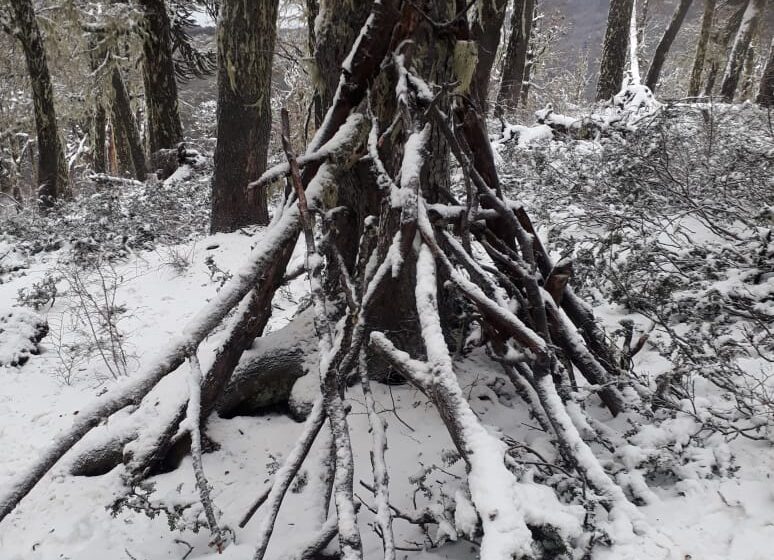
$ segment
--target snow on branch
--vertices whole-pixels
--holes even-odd
[[[340,158],[351,158],[364,139],[364,134],[368,126],[368,120],[360,114],[355,113],[343,124],[330,140],[317,150],[297,157],[298,166],[302,168],[310,164],[320,164],[327,161],[334,163]],[[289,163],[285,162],[273,167],[264,172],[257,180],[249,184],[248,189],[261,188],[273,182],[290,174],[291,168]]]
[[[202,373],[198,357],[193,349],[189,358],[190,369],[189,377],[189,394],[186,417],[184,427],[190,433],[191,441],[191,454],[196,483],[212,537],[212,543],[220,553],[226,544],[223,533],[218,523],[210,493],[210,488],[203,469],[200,426],[201,392]]]
[[[532,535],[526,523],[518,495],[515,489],[517,482],[513,474],[505,467],[505,445],[483,427],[463,395],[452,366],[452,361],[443,336],[438,309],[436,269],[433,256],[427,244],[422,244],[417,263],[416,300],[419,320],[427,354],[429,371],[432,378],[431,393],[442,415],[451,417],[454,425],[449,427],[449,419],[445,419],[452,435],[459,443],[469,466],[468,483],[473,503],[481,519],[484,533],[482,538],[480,556],[488,560],[510,560],[515,557],[532,556]]]
[[[389,475],[385,455],[387,444],[385,424],[376,411],[376,403],[371,389],[365,350],[361,349],[359,364],[361,386],[364,396],[372,439],[371,463],[373,468],[374,494],[377,507],[376,517],[383,543],[384,560],[395,560],[395,546],[392,522],[393,518],[389,503]]]

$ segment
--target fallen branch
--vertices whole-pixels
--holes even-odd
[[[212,537],[212,543],[220,554],[225,544],[225,540],[217,520],[213,503],[211,498],[209,485],[204,472],[202,461],[201,436],[200,429],[201,389],[201,367],[195,350],[192,350],[189,359],[190,366],[189,383],[189,394],[185,426],[191,437],[191,454],[196,483]]]

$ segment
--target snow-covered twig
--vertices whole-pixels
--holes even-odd
[[[212,543],[220,553],[225,545],[223,534],[218,523],[210,493],[210,488],[203,469],[200,426],[201,388],[202,373],[198,357],[194,348],[189,356],[190,372],[188,378],[189,394],[185,424],[191,438],[191,452],[193,468],[201,502],[203,506],[212,537]]]
[[[361,132],[365,129],[366,119],[357,127],[356,134],[352,134],[353,129],[345,129],[343,134],[336,134],[317,151],[297,156],[297,163],[300,169],[311,164],[321,164],[327,161],[332,161],[338,158],[351,157],[363,139]],[[261,188],[277,180],[287,176],[291,173],[291,167],[289,163],[281,163],[264,172],[258,179],[248,185],[248,189]]]
[[[383,543],[384,555],[384,560],[395,560],[395,546],[392,522],[392,514],[389,504],[389,477],[387,464],[385,458],[385,452],[387,448],[387,442],[384,423],[376,411],[374,398],[371,390],[365,350],[361,350],[359,363],[361,386],[364,396],[372,438],[371,460],[374,471],[373,475],[375,490],[374,495],[377,506],[377,518]]]

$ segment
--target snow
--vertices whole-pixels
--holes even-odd
[[[469,538],[473,538],[478,528],[479,519],[477,511],[467,495],[461,490],[457,490],[455,494],[455,503],[454,524],[457,532]]]
[[[33,354],[37,353],[37,345],[35,341],[39,336],[40,329],[44,321],[40,315],[28,308],[20,307],[14,307],[6,309],[0,308],[0,366],[17,366],[27,361]]]
[[[519,146],[524,147],[553,139],[553,131],[547,124],[538,124],[533,126],[515,125],[509,125],[504,128],[502,138],[492,145],[496,148],[502,143],[507,142],[515,138]]]
[[[164,188],[168,188],[172,186],[176,183],[185,181],[191,177],[193,171],[190,165],[185,164],[178,167],[168,178],[164,180],[163,184]]]
[[[189,558],[246,560],[254,554],[262,508],[244,530],[237,530],[237,541],[220,555],[208,547],[207,532],[171,532],[163,516],[150,520],[143,514],[125,510],[114,519],[104,507],[121,494],[121,469],[100,477],[69,477],[61,467],[38,486],[0,526],[0,548],[3,560],[57,560],[61,555],[80,560],[133,557],[154,560],[182,557],[189,549],[174,539],[178,538],[195,547]],[[729,479],[691,477],[691,485],[649,487],[658,499],[638,509],[644,518],[669,539],[668,551],[645,534],[609,548],[596,547],[593,560],[671,558],[683,560],[685,555],[710,560],[754,560],[768,558],[774,534],[774,498],[768,476],[774,467],[774,455],[768,443],[736,440],[729,446],[741,471]],[[126,287],[122,297],[136,309],[128,329],[131,345],[143,349],[140,367],[197,311],[191,303],[215,297],[217,285],[210,282],[203,258],[212,252],[221,268],[234,270],[252,245],[260,246],[262,231],[253,237],[236,234],[211,236],[191,242],[193,267],[179,275],[165,265],[165,251],[138,255],[122,266],[125,271],[142,269]],[[49,339],[43,339],[43,351],[22,368],[0,368],[4,383],[0,389],[0,436],[5,452],[0,460],[0,485],[8,483],[37,453],[41,453],[62,424],[67,422],[99,391],[87,377],[63,386],[52,373],[56,358]],[[223,524],[233,528],[272,475],[267,467],[272,453],[281,462],[291,454],[302,427],[284,416],[274,414],[261,417],[214,418],[207,432],[222,448],[203,457],[215,502],[223,512]],[[389,423],[390,502],[398,507],[411,511],[414,486],[409,482],[418,462],[431,463],[452,445],[423,394],[408,386],[390,387],[374,384],[375,411]],[[276,534],[266,557],[289,557],[320,528],[319,487],[311,482],[301,493],[290,491],[275,523]],[[495,400],[480,400],[474,396],[469,403],[484,423],[502,427],[540,450],[551,448],[540,433],[523,427],[534,422],[519,402],[511,409]],[[629,448],[622,447],[622,463],[634,465],[653,450],[683,442],[693,424],[681,418],[659,430],[640,430]],[[369,481],[373,475],[366,408],[354,391],[349,398],[357,480]],[[551,515],[556,498],[547,487],[533,482],[525,475],[513,486],[525,520],[533,523]],[[188,457],[176,471],[155,477],[155,497],[196,502],[198,498]],[[450,488],[448,501],[457,505],[450,520],[457,535],[470,535],[476,520],[457,479],[437,473]],[[463,391],[498,375],[483,355],[475,354],[453,365]],[[470,548],[460,538],[456,544],[408,556],[428,560],[442,558],[470,558]],[[185,389],[185,377],[170,378],[154,394],[161,405]],[[19,288],[39,278],[34,274],[0,285],[0,295],[11,301]],[[396,522],[396,544],[422,539],[416,528],[400,520]],[[381,555],[381,541],[366,529],[362,532],[367,557]],[[223,336],[223,330],[204,342],[201,358],[204,368]],[[481,431],[483,453],[502,454],[502,449],[486,429]],[[105,434],[123,431],[121,413],[107,422]],[[565,520],[569,530],[582,519],[583,512],[570,509]],[[475,471],[473,486],[490,482],[488,471]],[[643,367],[656,370],[657,356],[645,354]],[[477,487],[479,500],[501,500],[504,489],[489,497]],[[465,477],[464,467],[460,462],[447,468],[451,474]],[[621,311],[610,310],[601,316],[614,325]],[[271,325],[275,333],[287,320],[284,311]],[[312,454],[320,458],[327,443],[318,440]],[[357,516],[362,523],[375,520],[363,507]],[[315,461],[304,466],[312,480],[316,478]],[[394,420],[393,399],[399,415],[412,429]],[[293,290],[305,290],[303,279],[298,279]],[[372,503],[372,496],[357,489],[359,496]],[[290,301],[279,301],[281,307],[292,310]],[[58,302],[48,314],[61,312]],[[490,458],[481,468],[492,468]],[[36,399],[23,398],[34,391]]]

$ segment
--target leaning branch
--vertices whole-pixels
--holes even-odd
[[[221,552],[225,544],[224,538],[216,517],[215,510],[210,493],[210,488],[203,469],[202,458],[200,423],[201,397],[201,368],[196,351],[192,350],[189,360],[190,365],[189,382],[189,395],[185,427],[189,431],[191,439],[191,454],[196,483],[212,537],[212,541],[217,550]]]

